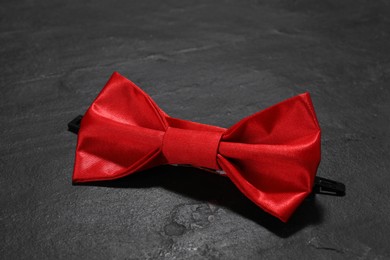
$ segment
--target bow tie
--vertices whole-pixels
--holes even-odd
[[[228,129],[172,118],[162,111],[150,97],[131,81],[115,72],[82,118],[78,118],[69,125],[70,129],[78,133],[78,138],[73,176],[73,183],[109,180],[115,179],[160,165],[170,164],[187,165],[213,170],[227,176],[243,194],[265,211],[286,222],[294,211],[313,190],[317,168],[320,161],[320,129],[309,94],[307,93],[296,96],[243,119]],[[323,179],[316,179],[323,182],[322,189],[330,185],[334,192],[343,192],[342,184]],[[76,124],[80,123],[80,129]]]

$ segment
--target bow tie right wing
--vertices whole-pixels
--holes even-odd
[[[306,93],[287,100],[242,120],[231,128],[223,135],[219,148],[218,162],[221,167],[235,184],[249,199],[269,213],[277,217],[283,221],[287,221],[290,216],[303,200],[312,190],[315,176],[320,160],[320,130],[309,95]]]

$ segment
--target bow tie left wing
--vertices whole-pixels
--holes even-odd
[[[73,181],[78,182],[106,180],[118,178],[139,170],[159,164],[161,144],[165,130],[168,124],[166,120],[167,115],[155,104],[153,100],[132,82],[119,74],[115,72],[84,115],[78,135]]]
[[[168,129],[179,130],[189,133],[197,133],[222,132],[226,129],[213,126],[172,118],[159,108],[152,99],[135,84],[118,73],[114,73],[87,111],[82,120],[78,135],[78,139],[73,177],[73,182],[81,182],[107,180],[119,178],[129,174],[159,165],[169,163],[166,158],[169,153],[169,149],[163,149],[163,141]],[[173,136],[173,142],[180,145],[177,136]],[[174,149],[174,155],[186,155]],[[187,154],[186,158],[190,158],[192,154]]]

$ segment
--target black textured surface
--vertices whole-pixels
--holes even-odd
[[[289,258],[301,259],[358,258],[390,258],[388,239],[390,232],[389,116],[390,106],[389,80],[390,66],[390,7],[387,1],[251,1],[2,1],[0,5],[0,72],[1,93],[0,114],[1,122],[0,177],[1,185],[0,240],[1,259],[80,258],[146,258],[187,259],[216,258],[224,259]],[[171,116],[227,127],[243,117],[298,93],[310,91],[322,129],[322,162],[317,175],[343,181],[347,186],[347,196],[342,198],[323,196],[305,202],[288,224],[284,224],[264,213],[245,198],[227,179],[190,168],[161,167],[116,181],[86,186],[72,186],[71,179],[76,138],[65,126],[76,115],[83,113],[104,85],[113,71],[118,71],[138,84]]]

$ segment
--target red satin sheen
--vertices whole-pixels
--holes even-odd
[[[191,164],[195,166],[223,170],[243,194],[264,210],[285,222],[308,194],[312,191],[315,176],[320,160],[320,130],[309,94],[307,93],[296,96],[246,118],[228,129],[171,118],[158,107],[151,98],[133,83],[119,74],[114,73],[104,88],[87,111],[82,120],[78,137],[73,182],[84,182],[116,179],[130,174],[163,164]]]

